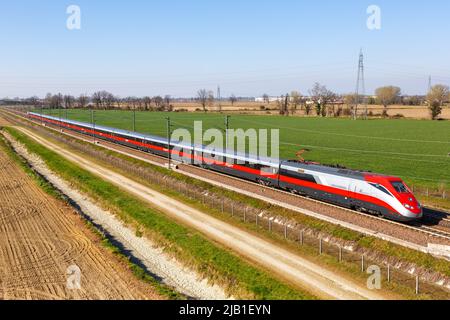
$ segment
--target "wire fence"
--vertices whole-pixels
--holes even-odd
[[[450,191],[447,190],[442,188],[439,189],[427,188],[412,186],[411,188],[414,194],[421,196],[431,197],[445,199],[443,200],[450,199]]]
[[[419,295],[429,295],[436,299],[450,299],[450,291],[441,286],[422,280],[417,273],[407,273],[391,265],[377,261],[365,255],[345,247],[330,242],[306,228],[278,220],[266,212],[230,198],[213,193],[205,188],[191,184],[187,181],[170,176],[165,173],[134,165],[125,160],[95,149],[90,145],[80,143],[62,136],[52,135],[52,137],[80,151],[104,161],[117,168],[124,170],[128,173],[168,190],[174,191],[211,209],[222,215],[227,216],[246,224],[251,225],[258,230],[271,233],[301,247],[307,248],[318,255],[326,255],[333,258],[339,263],[344,263],[353,268],[357,268],[362,275],[368,276],[367,271],[372,265],[379,268],[383,284],[387,286],[394,285]],[[36,129],[49,136],[49,133],[41,128]]]

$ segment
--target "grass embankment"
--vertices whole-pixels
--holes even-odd
[[[404,120],[406,119],[388,120],[383,119],[363,121],[355,121],[348,119],[322,118],[308,118],[253,115],[233,115],[230,120],[230,128],[276,129],[280,129],[280,157],[287,159],[296,158],[295,153],[302,148],[310,149],[305,155],[306,159],[327,164],[338,164],[351,168],[376,172],[402,177],[410,185],[425,188],[450,190],[450,159],[448,155],[450,144],[450,121]],[[191,133],[194,121],[202,121],[203,131],[212,128],[224,129],[224,115],[211,113],[169,113],[175,128],[187,128]],[[162,136],[166,136],[166,121],[167,113],[157,112],[136,112],[136,131]],[[133,122],[133,113],[129,111],[109,110],[95,110],[96,124],[131,130]],[[67,117],[71,119],[91,123],[91,114],[89,110],[67,110]],[[45,110],[46,113],[58,116],[58,110]],[[61,111],[62,119],[66,116],[65,112]]]
[[[111,209],[127,222],[133,221],[146,230],[144,234],[148,235],[168,252],[212,281],[225,287],[230,294],[239,298],[270,299],[315,299],[313,295],[292,287],[273,277],[267,272],[244,261],[240,258],[221,247],[209,241],[199,233],[186,227],[177,224],[169,219],[163,214],[152,208],[146,203],[130,195],[119,188],[93,175],[61,157],[56,153],[41,145],[36,143],[25,135],[11,128],[5,128],[12,136],[27,147],[29,151],[41,157],[50,169],[66,180],[72,183],[78,188]]]
[[[83,219],[88,229],[92,231],[99,239],[101,243],[106,249],[117,257],[121,262],[125,263],[128,268],[136,278],[152,286],[160,296],[168,299],[175,300],[184,299],[184,297],[170,287],[159,282],[148,274],[144,269],[130,260],[127,256],[123,254],[120,248],[116,246],[111,242],[109,237],[88,220]],[[4,140],[3,136],[0,133],[0,151],[4,152],[46,193],[60,201],[69,204],[67,199],[51,184],[31,168],[25,160],[16,153],[8,142]]]

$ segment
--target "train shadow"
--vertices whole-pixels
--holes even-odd
[[[434,226],[441,225],[445,222],[447,222],[450,218],[450,213],[444,211],[436,210],[437,209],[424,208],[423,211],[424,215],[420,222],[417,223],[424,226],[426,226],[430,227]]]

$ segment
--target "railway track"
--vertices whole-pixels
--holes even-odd
[[[283,195],[283,198],[298,199],[305,203],[309,203],[318,206],[320,212],[323,212],[325,208],[336,211],[350,213],[363,219],[370,220],[377,224],[395,226],[395,228],[421,234],[427,238],[429,243],[435,240],[444,240],[439,243],[450,244],[450,214],[446,212],[442,212],[431,209],[427,209],[427,217],[444,222],[446,225],[426,225],[420,222],[418,225],[401,223],[365,213],[352,210],[295,194],[289,192],[260,185],[254,182],[240,179],[220,173],[201,168],[179,163],[179,169],[180,173],[189,173],[201,179],[207,177],[211,177],[210,181],[221,181],[221,185],[225,181],[235,182],[234,184],[244,187],[255,190],[257,188],[266,194],[269,193],[274,194]],[[101,141],[101,145],[105,147],[122,153],[126,153],[146,161],[150,161],[158,165],[163,166],[167,166],[167,159],[162,157],[105,141]],[[84,135],[73,132],[64,132],[66,135],[92,143],[92,139]],[[23,113],[13,112],[14,116],[19,117],[26,121],[32,122],[37,125],[42,126],[41,122],[28,119]],[[60,127],[46,124],[45,126],[55,131],[60,132]]]

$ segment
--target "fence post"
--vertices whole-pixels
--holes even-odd
[[[387,282],[390,283],[391,279],[390,265],[388,263],[387,270]]]
[[[319,254],[322,255],[322,238],[320,238],[319,241]]]
[[[272,219],[269,219],[269,232],[272,232]]]
[[[426,192],[426,196],[429,197],[429,188],[427,188]]]
[[[258,215],[256,214],[255,218],[256,222],[256,226],[258,226]]]
[[[234,203],[232,203],[231,208],[231,216],[234,217]]]
[[[285,224],[284,229],[284,236],[286,240],[287,238],[287,224]]]
[[[246,222],[247,208],[247,206],[244,211],[244,222]]]
[[[416,290],[415,288],[416,292],[416,295],[420,294],[419,293],[419,275],[416,275]]]
[[[446,190],[444,190],[443,193],[442,197],[444,198],[442,199],[446,199]]]
[[[365,268],[364,269],[365,265],[365,257],[363,253],[361,260],[361,271],[364,272]]]
[[[342,248],[343,247],[339,246],[339,262],[342,262]]]

